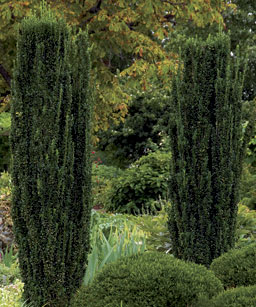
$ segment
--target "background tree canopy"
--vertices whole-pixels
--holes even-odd
[[[144,121],[151,111],[159,106],[147,109],[148,113],[141,122],[135,123],[132,119],[142,115],[145,110],[145,98],[153,104],[152,97],[161,97],[168,88],[179,61],[178,50],[186,38],[197,35],[207,38],[209,33],[215,33],[222,29],[230,31],[231,39],[231,50],[235,55],[235,46],[239,43],[243,53],[248,53],[249,59],[249,68],[245,77],[244,100],[252,100],[255,96],[256,87],[255,64],[256,59],[255,40],[255,21],[256,3],[252,1],[235,0],[231,1],[221,1],[189,0],[185,1],[149,0],[113,1],[109,0],[67,1],[47,1],[57,15],[63,15],[69,24],[77,28],[88,28],[90,41],[93,45],[92,62],[92,80],[95,89],[94,128],[93,143],[97,144],[99,140],[101,149],[106,147],[106,137],[110,138],[117,145],[111,148],[115,150],[117,158],[121,159],[130,155],[133,160],[138,157],[139,147],[144,149],[146,144],[150,148],[148,140],[155,140],[156,128],[149,130],[146,136],[138,135],[136,149],[132,148],[132,154],[127,152],[128,147],[123,146],[125,142],[129,145],[129,138],[145,128]],[[4,154],[8,146],[8,134],[10,118],[9,113],[11,100],[10,85],[12,77],[13,63],[16,53],[16,40],[17,28],[22,19],[30,14],[32,10],[39,11],[40,0],[24,1],[12,1],[2,0],[0,10],[0,138]],[[249,149],[250,161],[255,157],[255,138],[250,143]],[[147,96],[137,102],[134,93],[145,92]],[[126,128],[132,124],[133,133],[128,133]],[[134,107],[136,102],[138,112],[137,116]],[[158,118],[163,115],[157,112]],[[5,158],[8,162],[8,152]],[[141,110],[138,108],[141,102]]]
[[[124,167],[137,160],[142,156],[157,149],[162,149],[166,148],[167,136],[166,132],[168,124],[168,102],[170,98],[170,95],[168,91],[155,88],[154,90],[145,91],[133,91],[132,98],[128,104],[128,113],[125,119],[125,121],[118,124],[113,123],[107,131],[100,131],[97,135],[100,140],[97,146],[99,150],[104,152],[105,162],[117,164],[122,167]]]
[[[198,27],[204,27],[209,24],[218,24],[224,27],[223,15],[235,6],[225,1],[195,0],[182,1],[176,0],[171,1],[163,0],[132,0],[104,1],[100,0],[70,1],[55,1],[47,1],[55,12],[64,16],[68,23],[82,29],[88,27],[90,40],[94,47],[92,59],[92,72],[96,95],[95,111],[94,115],[95,119],[94,130],[104,129],[108,128],[110,122],[118,122],[123,119],[127,112],[127,104],[130,98],[126,90],[129,87],[142,88],[146,90],[150,89],[152,82],[159,79],[164,85],[169,84],[172,73],[176,66],[177,53],[166,52],[162,42],[177,28],[181,28],[191,23]],[[32,10],[38,11],[40,0],[24,1],[16,1],[1,1],[0,14],[0,95],[2,110],[8,110],[10,102],[10,84],[12,76],[13,62],[16,52],[16,34],[17,26],[24,17],[29,15]]]

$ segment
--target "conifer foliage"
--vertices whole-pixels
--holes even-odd
[[[242,102],[241,98],[245,67],[239,58],[232,58],[230,50],[230,39],[228,35],[220,33],[214,37],[209,36],[206,42],[196,38],[192,38],[187,41],[181,52],[182,63],[178,72],[172,83],[172,116],[170,120],[170,136],[172,157],[169,193],[172,205],[170,210],[168,223],[175,256],[201,264],[209,265],[211,261],[234,246],[239,184],[243,159],[246,146],[252,126],[248,124],[243,134]]]
[[[90,125],[92,102],[89,85],[90,60],[87,34],[83,32],[75,33],[62,19],[58,19],[43,5],[40,17],[34,16],[24,19],[19,30],[16,65],[12,87],[13,97],[11,112],[12,116],[11,134],[10,138],[12,155],[12,215],[16,240],[19,247],[19,260],[24,289],[24,297],[35,306],[66,306],[72,293],[79,287],[84,276],[89,246],[89,237],[91,201]]]

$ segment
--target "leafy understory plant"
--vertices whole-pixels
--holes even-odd
[[[6,112],[1,112],[0,117],[0,132],[2,135],[7,131],[10,129],[11,123],[11,118],[10,113]]]
[[[22,303],[21,302],[22,293],[24,284],[18,279],[16,279],[14,283],[0,288],[0,306],[3,307],[24,307],[26,306]]]
[[[18,256],[17,252],[15,255],[13,249],[13,245],[8,248],[6,248],[5,252],[1,251],[0,252],[0,260],[3,264],[9,268],[10,268],[13,263],[18,259]]]
[[[95,225],[91,235],[91,244],[92,248],[91,252],[88,257],[88,264],[86,272],[84,279],[84,284],[87,285],[92,282],[96,273],[102,270],[105,264],[116,261],[123,256],[129,256],[140,253],[144,252],[146,247],[146,234],[142,230],[138,230],[134,224],[132,228],[130,223],[124,221],[123,227],[117,228],[112,224],[106,224],[107,227],[99,227],[99,225]],[[106,233],[110,233],[107,236]]]
[[[0,200],[2,199],[6,199],[6,197],[10,196],[11,192],[11,178],[9,173],[4,171],[0,175]]]
[[[166,208],[170,208],[170,203],[160,199],[160,201],[162,208],[155,216],[146,215],[136,216],[128,216],[129,220],[134,222],[138,228],[146,233],[147,251],[158,251],[168,253],[172,253],[172,246],[170,237],[170,233],[167,225],[168,217]]]
[[[256,242],[256,210],[251,210],[246,206],[240,203],[238,206],[237,226],[236,233],[236,243],[235,247],[237,248],[241,248],[242,247]]]

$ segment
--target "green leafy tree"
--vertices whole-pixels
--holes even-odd
[[[174,24],[182,24],[192,19],[195,24],[202,27],[209,23],[222,23],[223,19],[221,13],[231,6],[223,1],[193,0],[186,1],[146,0],[113,0],[54,0],[56,1],[47,1],[56,14],[63,15],[68,23],[82,29],[88,28],[90,39],[94,46],[92,62],[92,74],[96,89],[95,108],[94,116],[96,120],[94,127],[95,131],[108,128],[109,124],[113,119],[116,123],[126,115],[129,97],[125,89],[129,87],[139,87],[149,90],[153,80],[159,79],[168,86],[171,76],[171,72],[175,67],[176,55],[165,51],[161,43],[173,29]],[[23,18],[30,14],[31,10],[38,10],[40,0],[27,1],[13,0],[2,0],[0,8],[0,76],[0,92],[2,104],[5,109],[10,105],[8,97],[13,68],[13,62],[16,52],[16,29]],[[129,77],[124,85],[117,76],[119,70],[122,80],[124,75]]]
[[[231,49],[235,54],[235,47],[239,44],[242,52],[248,52],[248,69],[245,77],[243,99],[246,100],[252,101],[256,95],[256,29],[255,17],[256,7],[256,2],[248,0],[231,0],[236,6],[236,8],[227,10],[224,19],[226,26],[227,30],[229,30],[231,35]]]
[[[131,101],[128,104],[128,113],[123,122],[117,125],[113,124],[111,126],[107,131],[100,131],[97,135],[99,138],[99,142],[97,145],[97,149],[103,151],[107,161],[117,164],[123,167],[128,165],[134,162],[151,151],[164,148],[164,147],[168,150],[166,143],[167,135],[166,127],[168,122],[167,113],[169,94],[166,90],[160,90],[156,88],[147,92],[139,91],[133,92]]]
[[[248,68],[246,73],[244,82],[243,99],[244,100],[252,101],[256,95],[256,69],[255,71],[256,63],[256,25],[255,21],[256,3],[255,1],[236,0],[232,0],[232,5],[226,10],[222,12],[223,20],[223,28],[225,32],[229,32],[231,41],[231,50],[233,54],[236,54],[236,47],[239,43],[241,53],[247,53],[248,59]],[[215,23],[210,23],[203,27],[199,27],[192,19],[190,21],[181,25],[176,25],[174,30],[167,41],[166,45],[166,49],[175,53],[178,52],[178,48],[181,47],[187,38],[197,35],[205,39],[206,39],[210,33],[214,35],[219,32],[219,25]]]
[[[132,0],[128,1],[122,0],[56,0],[47,2],[58,15],[63,15],[68,23],[79,29],[88,28],[89,37],[94,47],[92,62],[91,79],[95,87],[94,121],[92,142],[96,144],[98,140],[96,135],[98,131],[107,129],[114,123],[115,125],[123,121],[128,111],[128,105],[131,98],[127,92],[128,87],[146,91],[154,89],[153,83],[161,81],[163,87],[168,87],[173,72],[176,68],[177,53],[165,51],[162,43],[178,24],[181,27],[188,22],[204,28],[208,23],[224,25],[222,14],[233,5],[224,1],[193,0],[183,1],[175,0],[171,1],[161,0]],[[1,0],[0,13],[0,112],[5,111],[9,112],[11,101],[10,86],[13,75],[13,64],[16,53],[16,32],[20,22],[33,11],[39,11],[40,0],[27,1],[13,0]],[[8,156],[5,146],[0,145],[2,151]]]
[[[85,268],[89,246],[89,238],[91,203],[91,171],[90,142],[91,94],[89,83],[90,60],[87,34],[83,32],[73,35],[71,30],[62,19],[58,19],[43,6],[40,17],[33,16],[23,20],[19,32],[17,50],[17,57],[12,90],[13,98],[11,110],[12,117],[11,134],[12,167],[11,171],[13,187],[12,194],[12,214],[15,235],[19,248],[19,261],[22,279],[24,283],[24,297],[35,306],[66,306],[72,294],[80,286],[85,273]]]
[[[172,115],[170,119],[170,137],[172,157],[169,193],[172,205],[169,214],[169,227],[175,256],[202,264],[209,265],[211,261],[234,246],[238,197],[242,165],[246,147],[252,130],[252,122],[248,124],[243,135],[242,100],[244,73],[241,69],[240,57],[232,58],[230,54],[230,37],[221,33],[214,37],[209,36],[206,41],[192,38],[185,42],[181,55],[182,61],[179,71],[172,84]]]

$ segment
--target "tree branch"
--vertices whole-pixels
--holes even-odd
[[[9,86],[10,88],[11,86],[11,76],[9,74],[5,69],[1,63],[0,65],[0,73],[6,82]]]
[[[102,0],[98,0],[97,4],[95,6],[88,10],[89,13],[94,14],[98,13],[98,12],[100,9],[102,2]]]
[[[164,16],[164,17],[168,23],[169,22],[170,22],[174,24],[175,25],[176,25],[176,21],[174,20],[175,16],[176,15],[170,14],[168,14]]]
[[[167,3],[174,6],[178,6],[182,5],[183,6],[187,4],[184,2],[177,3],[166,0],[161,0],[162,2]]]
[[[100,11],[102,2],[102,0],[98,0],[96,4],[94,5],[96,6],[94,6],[88,10],[83,14],[82,13],[82,17],[84,17],[88,14],[87,13],[93,14],[97,14]],[[89,18],[81,22],[79,26],[82,27],[91,21],[93,17],[89,17]]]

